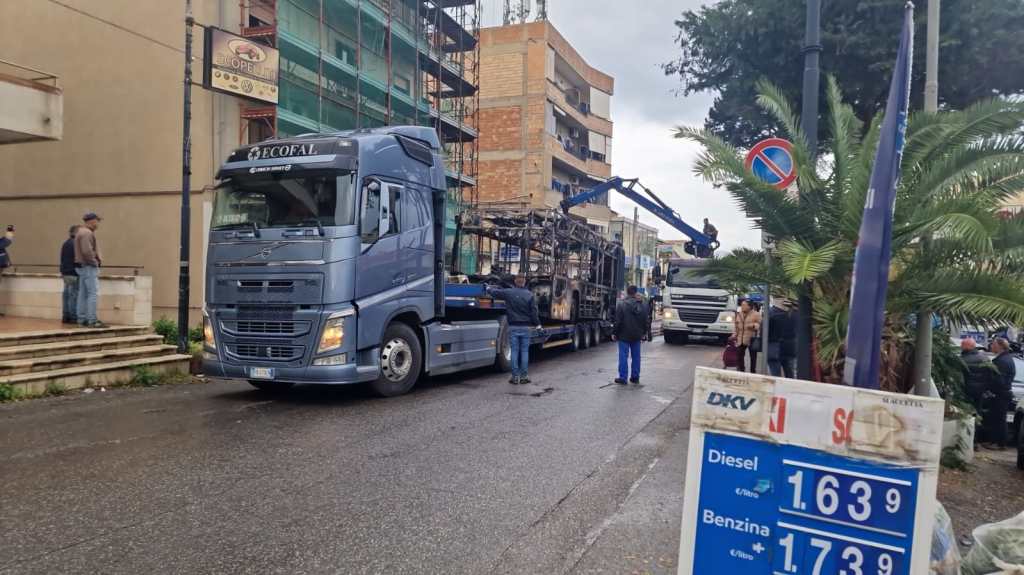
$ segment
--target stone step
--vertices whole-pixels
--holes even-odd
[[[105,328],[83,328],[70,326],[66,328],[38,331],[26,331],[11,333],[0,333],[0,348],[15,346],[34,345],[56,342],[79,341],[115,337],[122,337],[138,335],[147,335],[153,333],[149,326],[113,326]]]
[[[162,336],[155,335],[136,335],[121,337],[108,337],[93,339],[62,341],[57,341],[41,344],[0,347],[0,362],[12,360],[49,356],[83,353],[103,350],[160,345],[163,341]]]
[[[87,352],[0,361],[0,377],[29,373],[51,371],[80,366],[85,366],[153,357],[172,354],[177,350],[175,346],[159,344],[148,346],[92,351]]]
[[[27,373],[0,377],[0,384],[8,384],[28,396],[44,394],[50,385],[59,386],[67,390],[78,389],[88,387],[115,386],[129,383],[135,374],[135,368],[145,367],[156,373],[178,372],[184,374],[188,373],[190,356],[174,354],[148,358],[74,367],[40,372]]]

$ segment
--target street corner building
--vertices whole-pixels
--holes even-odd
[[[556,208],[563,199],[582,193],[611,177],[612,145],[611,97],[614,91],[613,78],[588,64],[549,21],[537,21],[482,29],[481,33],[479,198],[481,202],[521,203],[534,208]],[[608,205],[608,197],[605,193],[592,202],[573,208],[573,213],[585,217],[588,223],[607,235],[614,215]]]
[[[11,249],[14,280],[0,283],[0,312],[41,317],[60,309],[59,294],[39,293],[39,287],[57,281],[57,254],[69,227],[90,210],[104,215],[97,235],[104,255],[104,275],[122,282],[101,292],[100,310],[146,310],[124,320],[143,323],[162,316],[177,316],[182,169],[183,70],[185,47],[184,2],[0,2],[0,224],[17,226],[17,242]],[[199,322],[207,242],[218,168],[238,146],[299,134],[398,125],[418,125],[436,128],[446,152],[450,215],[476,197],[479,83],[480,79],[479,1],[466,0],[193,0],[194,31],[191,118],[191,321]],[[206,48],[216,54],[204,77]]]

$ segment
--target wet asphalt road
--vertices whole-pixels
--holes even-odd
[[[0,406],[0,573],[573,573],[675,573],[693,366],[714,364],[721,348],[668,346],[659,339],[644,346],[643,387],[626,389],[610,384],[615,364],[614,343],[576,353],[547,354],[531,368],[534,385],[513,387],[499,374],[482,371],[429,380],[408,396],[382,401],[353,388],[299,388],[282,397],[265,396],[243,384],[227,382],[79,394]]]

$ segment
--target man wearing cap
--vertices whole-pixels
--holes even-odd
[[[106,326],[97,319],[98,275],[101,264],[101,255],[98,249],[95,233],[101,219],[96,213],[90,212],[84,215],[83,220],[84,224],[79,228],[74,240],[74,255],[76,271],[79,278],[79,284],[77,308],[77,319],[79,324],[86,327],[101,328]]]

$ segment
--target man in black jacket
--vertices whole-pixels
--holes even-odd
[[[796,325],[796,318],[789,300],[781,298],[773,299],[773,304],[768,314],[768,330],[769,344],[766,357],[770,374],[776,377],[783,376],[791,379],[795,377],[793,366],[795,355]]]
[[[14,228],[11,224],[4,235],[0,235],[0,282],[2,282],[2,273],[4,269],[11,266],[11,261],[7,249],[14,242]],[[0,316],[4,315],[1,311]]]
[[[641,342],[646,340],[650,327],[651,319],[647,307],[634,284],[627,288],[627,297],[619,302],[616,307],[613,334],[613,339],[617,341],[619,353],[618,370],[619,377],[615,379],[615,384],[626,385],[627,367],[629,367],[629,381],[635,384],[639,383],[641,360]]]
[[[530,342],[533,331],[541,329],[539,315],[535,297],[531,290],[525,289],[526,277],[518,274],[515,278],[515,287],[509,289],[487,288],[487,292],[494,298],[504,300],[505,306],[511,352],[511,364],[512,376],[509,382],[514,385],[531,383],[528,377],[529,353]]]
[[[997,354],[992,361],[998,371],[998,378],[994,378],[992,384],[988,390],[991,396],[986,403],[987,410],[983,414],[984,439],[987,443],[983,446],[993,449],[1000,450],[1005,449],[1007,437],[1007,424],[1006,419],[1012,399],[1012,383],[1016,374],[1016,369],[1008,340],[998,336],[993,341],[990,347],[991,351]]]
[[[62,321],[66,324],[77,324],[78,276],[76,270],[74,258],[74,239],[80,226],[75,224],[69,228],[69,238],[62,244],[60,255],[60,270],[64,283],[62,300],[63,304]]]

